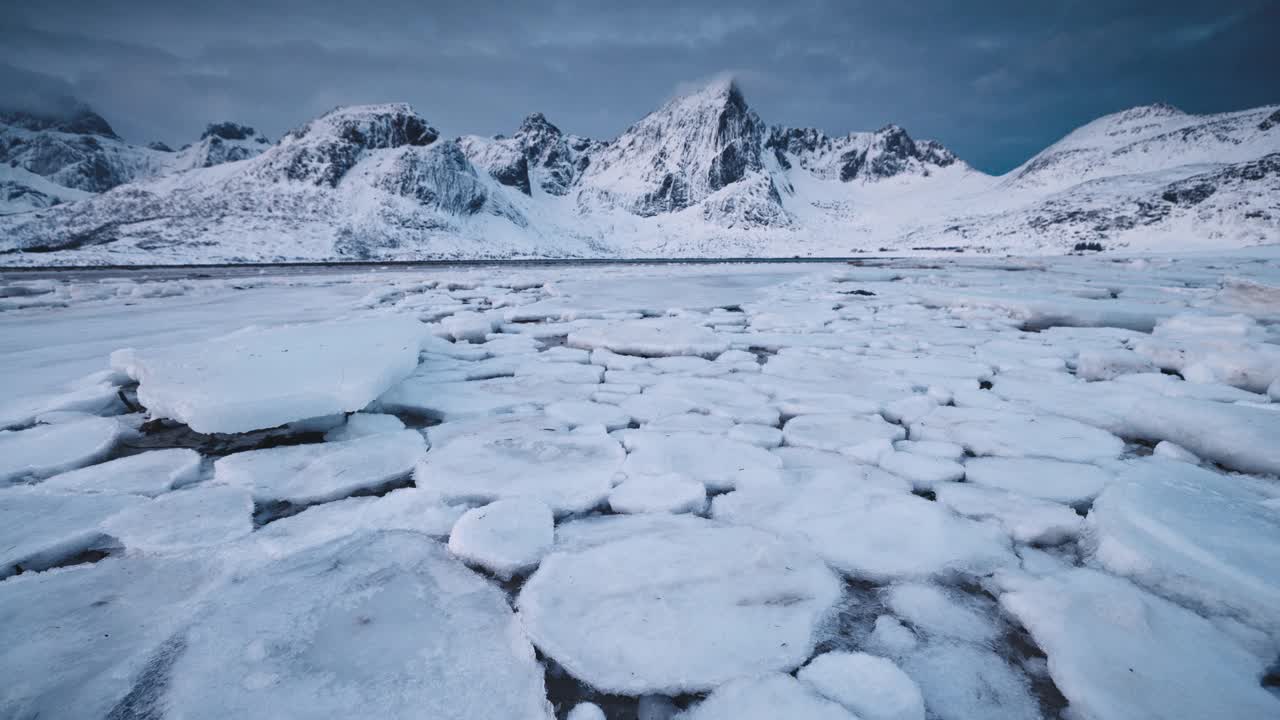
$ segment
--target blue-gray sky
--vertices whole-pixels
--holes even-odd
[[[613,2],[576,0],[550,2],[322,0],[142,0],[8,2],[0,22],[0,103],[62,91],[90,103],[128,140],[188,143],[209,121],[230,119],[252,124],[273,137],[336,105],[406,100],[445,134],[510,132],[528,112],[541,111],[568,132],[610,138],[691,82],[729,71],[737,77],[751,105],[767,123],[817,127],[835,135],[899,123],[914,136],[937,138],[979,169],[1003,173],[1086,120],[1134,105],[1164,100],[1191,112],[1215,112],[1280,102],[1275,46],[1280,39],[1280,0],[1164,0],[859,2],[855,0],[746,0]]]

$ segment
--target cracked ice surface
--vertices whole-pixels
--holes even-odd
[[[401,269],[219,270],[204,278],[50,273],[48,303],[0,310],[0,697],[0,717],[605,717],[988,718],[1277,717],[1280,644],[1280,252],[1263,249],[1216,257],[867,259],[858,263]]]

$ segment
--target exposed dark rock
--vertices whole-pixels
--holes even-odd
[[[229,122],[212,123],[207,125],[205,131],[201,134],[201,139],[216,137],[228,140],[247,140],[255,137],[257,133],[252,127],[228,121]]]
[[[1263,131],[1267,131],[1280,124],[1280,110],[1276,110],[1259,124],[1259,129]]]
[[[0,111],[0,124],[10,125],[32,131],[49,131],[85,135],[95,135],[113,139],[119,138],[106,120],[84,105],[77,105],[66,113],[50,114],[18,110]]]

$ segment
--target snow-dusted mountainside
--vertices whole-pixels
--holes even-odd
[[[0,214],[18,213],[82,199],[132,181],[248,158],[265,150],[271,143],[252,128],[228,122],[209,125],[199,141],[176,152],[161,143],[139,146],[123,141],[106,120],[86,107],[81,106],[68,115],[44,115],[28,112],[0,111]]]
[[[629,257],[842,255],[870,250],[1062,253],[1085,241],[1110,249],[1190,249],[1280,243],[1280,107],[1197,117],[1162,104],[1135,108],[1088,123],[1003,177],[977,172],[937,142],[914,139],[897,125],[835,137],[814,129],[765,125],[732,80],[722,79],[668,102],[609,142],[567,134],[539,113],[528,116],[511,137],[441,139],[426,119],[404,104],[338,108],[270,144],[247,128],[229,123],[211,126],[199,143],[175,152],[124,144],[97,115],[49,125],[7,118],[0,135],[0,160],[13,168],[0,181],[13,214],[0,220],[0,264],[185,262],[520,257]],[[59,195],[13,175],[19,169],[96,196]]]

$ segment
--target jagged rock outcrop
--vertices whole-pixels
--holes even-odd
[[[276,177],[334,188],[366,151],[394,148],[407,145],[424,146],[435,141],[440,134],[406,104],[388,104],[384,105],[338,108],[288,133],[255,170],[265,179]]]
[[[746,103],[738,86],[731,80],[721,80],[691,94],[674,99],[627,130],[593,159],[582,178],[583,190],[579,198],[579,207],[598,201],[644,217],[684,210],[753,172],[763,170],[762,158],[766,127]]]

